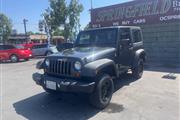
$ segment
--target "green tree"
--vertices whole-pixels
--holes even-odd
[[[27,31],[27,35],[33,35],[35,33],[31,31],[29,31],[28,33]]]
[[[55,34],[60,34],[56,32],[59,32],[59,27],[64,26],[64,24],[67,18],[67,8],[65,0],[49,0],[50,4],[50,8],[49,6],[42,15],[44,19],[39,21],[39,24],[43,25],[44,29],[47,34],[49,34],[50,38],[51,39],[52,39],[52,35]],[[63,30],[62,34],[63,36],[64,34],[64,30]]]
[[[90,29],[90,23],[88,24],[84,27],[84,30],[86,30]]]
[[[59,27],[63,28],[63,30],[61,30],[62,35],[64,36],[65,40],[73,38],[77,32],[80,27],[79,20],[80,22],[80,14],[83,10],[83,8],[82,4],[79,3],[78,0],[71,0],[69,4],[67,4],[65,0],[49,0],[50,4],[50,7],[43,13],[44,19],[45,19],[47,24],[46,27],[48,28],[51,35],[49,36],[52,36],[54,32],[55,33],[60,32]]]
[[[50,35],[50,40],[52,38],[53,26],[53,22],[50,12],[50,8],[46,9],[42,16],[44,17],[44,20],[38,22],[42,22],[43,26],[44,24],[44,29],[46,33]],[[42,32],[42,31],[41,30],[41,32]]]
[[[64,36],[64,31],[58,28],[53,32],[53,36]]]
[[[79,29],[80,31],[80,14],[83,10],[83,8],[82,4],[79,4],[78,0],[71,0],[71,2],[70,2],[68,11],[69,17],[69,35],[70,39],[73,39],[76,35],[78,31]]]
[[[9,36],[10,36],[12,29],[12,24],[10,19],[5,15],[1,13],[0,14],[0,39],[1,41],[0,42],[5,43],[7,42],[5,41],[7,41]]]

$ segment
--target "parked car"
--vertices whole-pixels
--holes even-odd
[[[142,77],[143,73],[144,63],[146,59],[146,54],[143,48],[143,41],[142,32],[140,27],[128,26],[113,26],[115,27],[97,28],[79,32],[74,48],[68,49],[59,53],[60,54],[54,54],[47,57],[42,61],[38,62],[36,67],[39,69],[44,69],[44,73],[34,73],[33,76],[34,81],[39,85],[43,87],[45,91],[51,94],[55,94],[58,92],[66,92],[85,93],[89,95],[89,99],[91,104],[95,107],[101,109],[105,108],[110,102],[114,91],[114,86],[115,80],[119,80],[117,78],[121,77],[121,74],[126,74],[130,69],[132,72],[133,79],[138,79]]]
[[[54,53],[57,53],[58,51],[56,47],[57,46],[45,44],[35,44],[37,45],[33,45],[32,50],[31,48],[33,56],[47,56]]]
[[[5,45],[0,45],[0,58],[1,62],[3,60],[11,60],[13,62],[17,62],[21,59],[23,59],[27,61],[28,59],[32,57],[32,53],[31,50],[27,49],[26,49],[22,46]]]
[[[68,49],[73,48],[73,43],[64,43],[57,45],[57,47],[58,51],[62,51]]]

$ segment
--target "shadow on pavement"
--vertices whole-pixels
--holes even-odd
[[[0,61],[0,64],[14,64],[26,62],[25,60],[20,60],[17,62],[12,62],[9,60],[5,61]]]
[[[20,101],[13,104],[13,106],[15,109],[16,113],[17,113],[30,120],[61,120],[85,120],[90,118],[94,116],[100,112],[113,113],[119,113],[123,111],[124,109],[123,105],[114,103],[112,103],[105,109],[101,111],[92,107],[88,104],[88,98],[86,95],[78,94],[62,94],[55,96],[48,95],[48,94],[44,92]],[[132,76],[130,75],[129,75],[121,77],[123,79],[121,80],[116,80],[115,85],[115,91],[119,90],[120,89],[125,85],[129,85],[130,83],[136,81],[130,77]]]

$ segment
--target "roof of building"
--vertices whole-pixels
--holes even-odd
[[[21,34],[17,35],[13,35],[9,36],[10,41],[11,40],[14,40],[19,39],[20,40],[29,39],[31,38],[27,35]]]
[[[33,40],[46,40],[47,39],[47,35],[41,34],[43,35],[39,34],[34,34],[36,35],[30,35],[30,39]]]
[[[53,39],[64,39],[64,37],[62,36],[53,36]]]
[[[45,34],[41,34],[27,35],[22,34],[18,34],[16,35],[11,35],[9,38],[9,40],[18,40],[16,39],[21,40],[29,39],[34,40],[47,40],[47,35]],[[64,37],[62,36],[53,36],[53,39],[64,39]]]

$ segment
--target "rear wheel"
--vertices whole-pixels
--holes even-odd
[[[137,78],[138,79],[142,77],[144,68],[144,64],[143,59],[139,59],[137,64],[136,67],[135,66],[132,70],[132,73],[133,77]]]
[[[105,74],[103,74],[98,77],[99,81],[96,87],[94,92],[89,96],[89,98],[91,105],[92,105],[97,108],[99,109],[103,109],[107,106],[108,106],[111,100],[113,92],[114,92],[114,85],[112,80],[110,76]]]
[[[19,60],[18,56],[16,55],[11,55],[10,58],[11,61],[14,62],[18,62]]]

